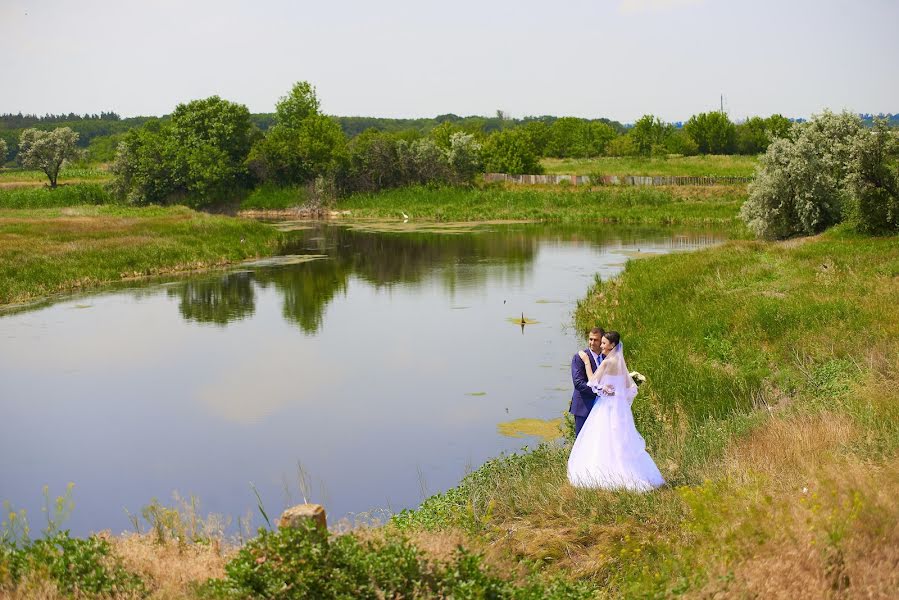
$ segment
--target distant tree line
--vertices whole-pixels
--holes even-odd
[[[34,165],[36,155],[47,156],[44,169],[53,186],[60,162],[87,155],[88,159],[112,162],[113,188],[120,197],[136,204],[189,202],[204,205],[262,184],[274,186],[312,186],[318,195],[350,194],[410,185],[463,185],[471,183],[479,172],[541,173],[541,158],[587,158],[601,156],[633,156],[656,157],[703,154],[761,154],[778,140],[792,140],[800,129],[784,116],[753,117],[737,125],[724,112],[697,113],[679,127],[648,113],[628,127],[612,120],[546,116],[512,120],[499,110],[494,117],[461,117],[450,113],[430,119],[381,119],[358,117],[335,117],[323,114],[314,86],[300,81],[277,104],[275,113],[251,115],[247,107],[215,96],[178,105],[172,114],[162,117],[122,119],[114,113],[95,115],[2,116],[0,126],[30,122],[36,126],[20,130],[0,129],[2,158]],[[60,139],[85,151],[80,153],[61,148]],[[68,131],[51,139],[35,132]],[[875,127],[888,127],[889,120],[880,120]],[[30,154],[22,153],[23,143],[30,144]],[[861,128],[865,119],[854,117]]]
[[[77,146],[85,151],[84,158],[94,162],[108,162],[114,159],[116,146],[124,133],[148,121],[151,117],[136,117],[124,119],[114,112],[102,112],[98,114],[88,114],[80,115],[73,113],[57,115],[48,114],[43,116],[16,114],[0,114],[0,140],[6,143],[7,152],[0,157],[0,166],[7,160],[16,160],[19,152],[19,141],[23,131],[29,129],[48,131],[58,128],[68,128],[78,134]]]

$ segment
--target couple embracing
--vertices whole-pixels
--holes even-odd
[[[571,367],[574,389],[570,411],[574,416],[576,437],[568,462],[568,479],[576,487],[648,491],[665,483],[657,467],[645,449],[645,441],[636,429],[631,409],[631,405],[637,393],[637,387],[627,368],[619,333],[614,331],[605,332],[602,328],[594,328],[589,332],[587,349],[573,356]]]

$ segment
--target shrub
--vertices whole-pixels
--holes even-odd
[[[806,123],[794,126],[793,139],[785,138],[775,140],[760,159],[755,180],[749,187],[749,197],[741,210],[741,216],[759,237],[774,239],[815,234],[840,221],[844,180],[848,172],[850,149],[862,128],[861,120],[855,115],[825,112]]]
[[[484,566],[480,557],[460,548],[450,562],[440,563],[426,559],[416,547],[403,538],[395,535],[382,541],[361,541],[352,534],[333,536],[311,524],[274,532],[260,530],[258,537],[246,544],[226,566],[226,578],[209,581],[201,591],[203,595],[222,598],[264,598],[295,599],[432,597],[533,599],[550,598],[559,600],[592,597],[587,586],[556,582],[546,586],[539,583],[518,587],[490,573]]]
[[[864,233],[886,234],[899,232],[899,164],[895,163],[896,155],[899,151],[899,141],[894,133],[889,130],[885,120],[877,120],[871,132],[864,132],[856,138],[850,151],[849,174],[846,179],[847,200],[846,213],[847,220],[853,223],[857,230]]]
[[[497,172],[511,174],[537,174],[542,173],[542,167],[539,162],[539,158],[531,145],[529,135],[521,129],[512,129],[496,133],[487,138],[483,146],[484,165],[487,172]]]
[[[67,595],[96,595],[109,596],[115,594],[143,595],[146,591],[143,583],[138,576],[127,571],[113,555],[109,543],[105,540],[95,536],[84,539],[71,538],[67,530],[35,541],[27,541],[19,545],[0,545],[0,591],[5,586],[14,586],[27,579],[32,581],[46,578],[52,580],[60,591]]]

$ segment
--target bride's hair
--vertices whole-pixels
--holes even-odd
[[[616,331],[607,331],[603,336],[611,343],[616,347],[619,343],[621,338],[620,334]]]

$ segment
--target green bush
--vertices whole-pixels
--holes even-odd
[[[246,544],[226,566],[226,578],[211,580],[200,589],[200,595],[217,598],[268,598],[289,599],[450,597],[459,598],[531,599],[546,598],[560,600],[592,597],[591,590],[584,585],[569,584],[559,581],[548,584],[534,583],[519,587],[487,571],[480,557],[460,548],[451,561],[444,563],[429,560],[413,545],[401,536],[389,537],[382,542],[358,540],[353,534],[333,536],[311,524],[274,531],[260,530],[258,537]]]
[[[749,197],[741,210],[741,216],[753,232],[761,238],[779,239],[797,235],[810,235],[818,233],[841,221],[845,181],[849,168],[850,150],[859,136],[867,135],[858,116],[847,113],[837,114],[826,112],[805,123],[795,126],[792,138],[780,138],[771,143],[763,156],[755,179],[749,188]]]
[[[857,230],[863,233],[886,234],[899,232],[899,165],[894,161],[899,150],[899,141],[894,133],[889,130],[885,120],[878,120],[875,124],[873,130],[857,138],[850,151],[851,156],[846,185],[847,194],[846,211],[847,220],[853,224]]]
[[[145,586],[138,576],[127,571],[113,555],[108,542],[95,536],[84,539],[71,538],[67,530],[35,541],[27,541],[14,545],[6,544],[0,545],[0,592],[5,587],[14,586],[26,579],[32,581],[44,579],[51,579],[60,591],[66,595],[107,596],[115,594],[142,596],[146,594]]]

